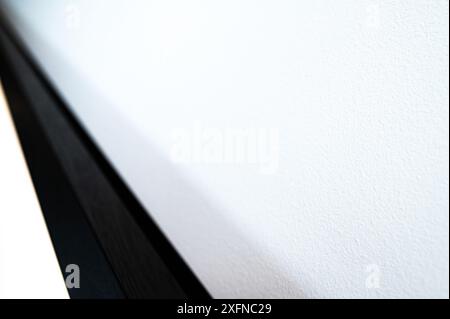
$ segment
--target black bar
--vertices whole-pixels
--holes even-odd
[[[0,31],[0,43],[1,79],[20,141],[30,173],[58,259],[61,270],[64,274],[66,266],[75,263],[80,267],[82,275],[82,283],[80,289],[69,289],[71,298],[120,298],[124,297],[122,290],[92,230],[66,177],[60,164],[35,116],[28,107],[28,103],[19,86],[10,67],[7,63],[10,56],[15,54],[11,47],[7,47],[7,40],[2,28]]]
[[[208,293],[160,230],[149,215],[112,167],[66,106],[12,30],[7,24],[1,31],[1,76],[19,137],[62,270],[68,262],[80,265],[82,276],[82,289],[69,289],[71,297],[138,298],[210,298]]]

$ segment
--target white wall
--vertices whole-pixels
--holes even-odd
[[[18,30],[63,96],[133,190],[214,297],[449,297],[448,153],[449,147],[448,1],[437,0],[255,1],[248,0],[208,1],[204,0],[126,1],[4,1]],[[263,146],[264,153],[257,153],[254,164],[246,157],[225,164],[223,139],[232,128],[253,130],[262,141],[250,139],[246,150]],[[186,156],[209,150],[217,155],[206,163],[205,153],[178,164],[172,155],[180,147]]]

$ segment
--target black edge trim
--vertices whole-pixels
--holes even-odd
[[[68,134],[76,137],[92,160],[94,167],[91,172],[97,173],[97,168],[102,176],[95,176],[96,180],[105,178],[114,194],[118,199],[120,214],[126,212],[129,216],[121,215],[127,222],[128,228],[122,227],[122,235],[125,240],[135,236],[134,231],[143,233],[146,239],[145,243],[138,235],[137,246],[129,247],[118,245],[120,241],[113,246],[115,239],[108,238],[111,229],[101,227],[102,221],[96,221],[97,213],[94,208],[105,211],[118,207],[108,207],[108,203],[102,203],[103,207],[99,208],[97,203],[85,202],[92,199],[92,194],[83,194],[83,189],[85,180],[76,179],[74,167],[70,167],[74,162],[60,160],[75,155],[59,153],[70,152],[68,144],[61,145],[62,141],[54,132],[48,136],[54,148],[75,192],[103,247],[114,270],[127,296],[133,298],[159,298],[163,297],[172,298],[210,298],[209,294],[158,227],[134,195],[115,171],[102,153],[66,106],[46,77],[40,70],[25,46],[16,35],[5,19],[2,19],[5,31],[40,83],[49,97],[57,107],[53,107],[49,112],[60,110],[59,115],[73,133],[61,133],[61,135]],[[141,252],[142,255],[130,257],[129,250]],[[149,269],[157,270],[161,272],[157,277]],[[149,246],[155,250],[155,254],[149,253]],[[15,123],[18,130],[21,124]],[[33,96],[28,101],[35,101]],[[130,270],[138,272],[131,274]],[[46,127],[49,119],[46,119]],[[142,260],[142,256],[148,256]]]

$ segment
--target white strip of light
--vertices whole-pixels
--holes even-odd
[[[18,298],[22,299],[35,298],[50,298],[65,299],[69,297],[65,286],[64,279],[59,268],[57,260],[32,183],[7,106],[7,101],[0,85],[0,299]]]

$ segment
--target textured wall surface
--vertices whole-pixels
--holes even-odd
[[[215,297],[445,297],[449,296],[449,195],[448,174],[449,134],[448,1],[432,0],[367,1],[363,0],[321,1],[200,1],[107,1],[3,1],[14,24],[61,94],[197,275]],[[229,135],[238,134],[245,145],[226,147]]]

